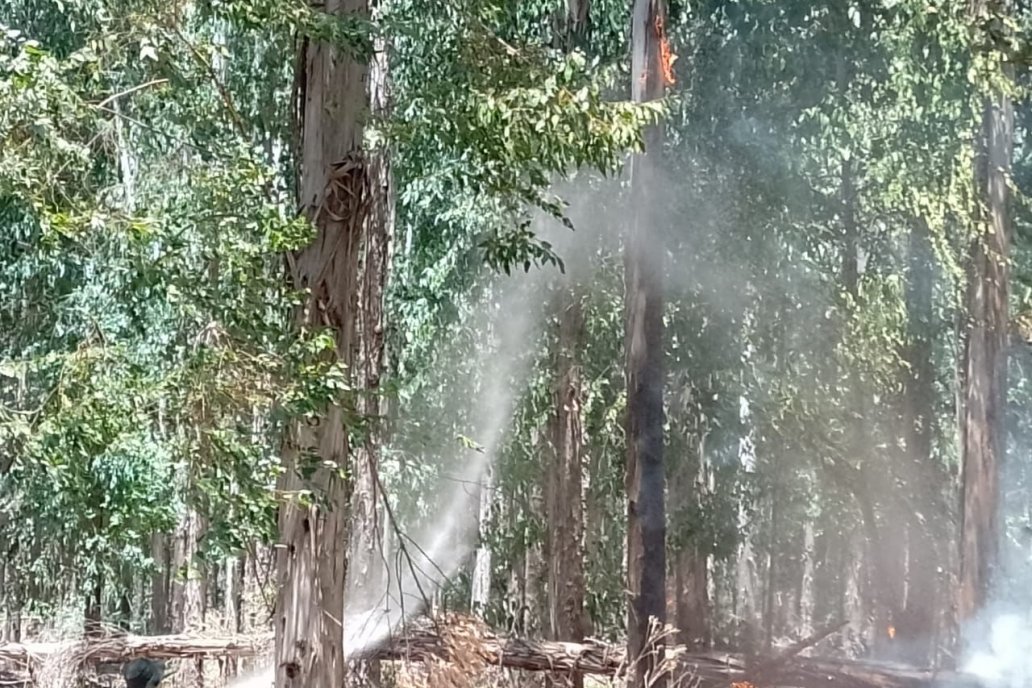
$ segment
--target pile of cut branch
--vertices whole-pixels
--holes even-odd
[[[799,652],[810,641],[803,641],[776,656],[757,659],[731,653],[694,653],[675,646],[668,648],[664,670],[670,674],[674,685],[692,685],[706,688],[743,688],[749,686],[812,688],[980,688],[974,677],[962,674],[915,669],[904,666],[869,662],[799,657]],[[627,667],[625,648],[593,640],[577,643],[538,641],[497,635],[471,618],[454,615],[420,622],[368,657],[391,661],[468,664],[472,656],[482,666],[565,674],[576,673],[615,677],[625,675]],[[265,635],[256,637],[202,638],[183,636],[124,636],[92,642],[44,643],[0,643],[0,665],[15,663],[34,676],[49,656],[57,654],[79,667],[92,663],[120,661],[139,656],[168,659],[212,659],[220,657],[256,657],[271,651],[271,636]]]
[[[919,669],[902,665],[873,662],[799,657],[799,653],[842,627],[836,626],[799,642],[772,657],[752,658],[733,653],[689,652],[678,646],[669,647],[662,670],[670,674],[674,685],[691,685],[703,688],[743,688],[750,686],[825,688],[980,688],[977,680],[970,675]],[[458,617],[451,617],[445,620],[426,621],[377,653],[380,658],[409,661],[441,660],[448,661],[457,654],[467,655],[470,647],[489,665],[521,670],[618,676],[626,674],[628,666],[625,648],[597,641],[574,643],[530,640],[496,635],[475,622]]]

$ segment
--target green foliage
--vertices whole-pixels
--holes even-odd
[[[399,27],[393,46],[391,78],[396,88],[395,116],[386,124],[387,134],[399,147],[396,160],[402,205],[410,198],[419,200],[413,211],[420,219],[428,208],[460,209],[463,218],[480,216],[477,234],[492,267],[560,262],[549,246],[537,242],[528,228],[528,208],[539,207],[558,217],[562,215],[562,203],[546,193],[555,173],[562,175],[584,165],[612,172],[622,164],[624,152],[641,147],[641,129],[662,114],[661,103],[638,105],[603,98],[602,88],[612,76],[597,61],[589,62],[581,53],[559,54],[525,41],[509,43],[500,37],[505,30],[496,23],[506,21],[488,5],[480,15],[462,13],[455,4],[409,0],[392,3],[384,21]],[[432,47],[418,39],[426,34],[435,36]]]
[[[355,408],[350,372],[334,362],[332,336],[322,331],[296,331],[293,316],[302,296],[289,288],[282,257],[311,241],[313,229],[295,215],[292,117],[296,39],[328,42],[362,60],[371,55],[375,40],[390,45],[395,109],[372,136],[387,136],[399,189],[399,236],[415,235],[419,253],[400,259],[396,320],[411,334],[398,372],[431,364],[440,327],[454,325],[454,308],[483,258],[498,268],[560,259],[525,228],[529,203],[559,215],[562,205],[545,195],[551,176],[586,164],[613,170],[660,111],[602,99],[603,76],[582,58],[558,56],[529,41],[506,42],[474,6],[398,2],[374,19],[332,17],[303,3],[202,2],[188,7],[86,0],[13,4],[0,49],[0,214],[5,232],[0,249],[2,404],[0,439],[11,464],[0,471],[0,542],[21,545],[14,567],[21,585],[38,584],[36,595],[56,602],[98,579],[120,580],[126,565],[141,575],[147,568],[150,533],[170,531],[190,507],[208,523],[197,557],[207,563],[274,537],[280,432],[290,420],[320,415],[329,403]],[[384,471],[413,489],[433,475],[386,463]],[[398,384],[410,398],[440,382],[402,374]],[[368,421],[348,411],[344,420],[357,438]],[[84,572],[78,580],[61,580],[62,566]],[[470,431],[457,416],[454,428]]]
[[[575,290],[586,317],[579,362],[584,399],[587,610],[596,636],[619,637],[624,625],[624,310],[619,238],[636,211],[617,176],[627,153],[641,149],[643,128],[664,118],[664,148],[650,153],[659,180],[650,196],[666,283],[669,549],[712,555],[720,603],[738,604],[738,575],[760,586],[753,561],[768,557],[765,589],[796,596],[806,557],[824,557],[813,582],[816,610],[838,610],[849,596],[850,543],[863,542],[856,475],[902,481],[910,344],[930,342],[935,395],[931,423],[935,470],[956,466],[954,391],[964,256],[977,225],[971,138],[987,92],[1025,93],[1028,79],[1004,80],[1004,58],[1021,54],[1027,16],[995,36],[991,20],[972,27],[963,4],[920,0],[790,3],[769,0],[674,2],[669,19],[677,79],[671,99],[643,106],[627,103],[627,3],[596,0],[583,34],[569,36],[561,2],[391,0],[376,17],[334,18],[302,2],[215,0],[176,6],[115,0],[18,2],[0,29],[0,550],[10,550],[16,584],[55,604],[80,595],[94,581],[148,570],[148,536],[171,530],[191,508],[209,523],[197,559],[208,564],[274,538],[282,429],[339,404],[353,440],[379,420],[359,417],[353,373],[336,362],[333,332],[297,328],[296,309],[305,296],[289,286],[283,258],[311,241],[314,229],[296,214],[296,50],[303,41],[324,41],[361,60],[387,49],[392,99],[390,111],[369,122],[368,141],[390,150],[397,213],[388,309],[389,407],[380,473],[407,528],[440,507],[440,489],[457,463],[497,445],[492,621],[530,626],[511,572],[526,569],[547,529],[540,502],[554,387],[555,313],[523,341],[505,343],[506,324],[535,311],[558,289]],[[913,319],[909,237],[927,225],[933,250],[923,267],[934,283],[931,308]],[[1018,452],[1029,427],[1027,362],[1013,362],[1009,443]],[[1028,205],[1018,198],[1014,306],[1029,310]],[[495,443],[485,420],[485,393],[501,385],[513,394],[515,413]],[[1029,186],[1028,105],[1018,106],[1017,190]],[[870,496],[881,521],[898,512],[889,490]],[[718,618],[718,635],[732,638],[756,620]],[[1027,497],[1029,476],[1019,470],[1010,502]],[[466,581],[460,575],[449,600],[464,602]],[[820,553],[804,552],[808,532]],[[600,177],[572,176],[586,166]]]

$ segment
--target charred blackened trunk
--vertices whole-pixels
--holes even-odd
[[[93,576],[93,583],[86,597],[84,611],[84,618],[85,620],[84,629],[86,637],[102,635],[103,631],[103,616],[102,612],[103,590],[104,590],[102,574],[98,573]]]
[[[654,622],[665,623],[665,582],[666,562],[665,543],[664,398],[663,253],[655,229],[653,166],[657,163],[662,141],[661,129],[655,125],[646,132],[646,153],[634,157],[631,164],[633,220],[625,246],[626,315],[627,441],[626,490],[628,498],[628,581],[631,598],[628,625],[629,658],[633,663],[633,685],[643,688],[647,684],[660,687],[664,682],[656,671],[663,654],[663,642],[651,634]],[[665,86],[665,66],[663,59],[665,8],[664,0],[634,0],[632,20],[632,98],[640,103],[662,97]]]
[[[134,578],[132,574],[132,568],[127,564],[123,563],[121,568],[118,619],[118,624],[120,628],[127,632],[130,630],[133,619],[133,608],[132,597],[134,590]]]

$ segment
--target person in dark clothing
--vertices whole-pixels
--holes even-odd
[[[127,688],[156,688],[164,676],[165,670],[164,662],[142,658],[138,658],[125,665],[122,672],[125,679]]]

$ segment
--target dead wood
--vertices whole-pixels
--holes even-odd
[[[223,657],[253,657],[264,653],[271,647],[272,635],[250,637],[208,638],[182,635],[152,636],[125,635],[117,637],[110,637],[91,642],[73,641],[42,643],[0,643],[0,663],[16,663],[29,664],[41,662],[51,655],[69,653],[82,663],[108,662],[143,656],[160,659],[212,658]]]
[[[804,651],[837,632],[847,625],[848,621],[841,621],[818,631],[805,638],[793,643],[772,657],[761,658],[751,664],[748,670],[746,680],[750,681],[752,677],[761,677],[775,672]]]
[[[962,674],[917,669],[893,664],[798,657],[798,643],[768,660],[757,660],[733,653],[687,653],[682,646],[669,648],[665,669],[671,673],[676,685],[691,685],[706,688],[920,688],[981,688],[976,678]],[[606,676],[623,676],[627,669],[624,647],[593,640],[577,643],[530,640],[496,635],[475,622],[452,617],[444,623],[425,623],[414,627],[371,655],[382,660],[469,664],[471,658],[483,665],[530,671],[576,672]],[[143,656],[166,659],[211,659],[219,657],[255,657],[270,651],[272,636],[221,638],[178,636],[127,636],[88,643],[0,643],[0,662],[34,668],[57,652],[72,657],[79,666]],[[27,675],[7,673],[5,683],[23,681]]]

